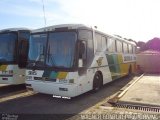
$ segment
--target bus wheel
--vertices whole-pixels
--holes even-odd
[[[95,92],[99,90],[102,86],[103,84],[102,75],[100,73],[96,73],[94,77],[93,84],[93,91],[95,91]]]

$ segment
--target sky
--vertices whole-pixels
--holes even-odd
[[[100,31],[110,34],[114,34],[119,35],[125,38],[132,39],[136,41],[143,41],[145,42],[155,37],[160,37],[160,14],[159,16],[160,8],[160,0],[0,0],[0,29],[18,27],[25,27],[33,29],[40,28],[45,26],[43,8],[43,1],[44,3],[45,12],[46,20],[46,26],[49,26],[59,24],[63,24],[76,23],[85,24],[91,26],[97,26]]]

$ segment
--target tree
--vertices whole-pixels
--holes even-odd
[[[154,38],[150,40],[146,43],[146,49],[148,49],[160,51],[160,38],[154,37],[156,38]]]

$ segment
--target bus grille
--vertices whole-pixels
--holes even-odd
[[[34,77],[34,81],[35,80],[48,81],[56,82],[56,79],[51,79],[47,77]]]

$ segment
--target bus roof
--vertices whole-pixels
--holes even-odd
[[[128,39],[121,38],[117,36],[113,35],[110,35],[100,31],[93,27],[82,24],[58,24],[60,25],[55,25],[41,28],[33,30],[32,33],[42,32],[49,31],[53,31],[57,29],[81,29],[79,28],[83,29],[87,28],[85,29],[92,29],[97,32],[106,36],[110,37],[123,41],[131,44],[136,45],[135,42],[127,40]]]
[[[60,25],[55,25],[41,28],[37,29],[32,31],[32,33],[42,32],[49,31],[53,31],[57,28],[65,28],[72,29],[85,28],[89,28],[89,27],[85,25],[81,24],[58,24]],[[91,26],[90,28],[91,29]]]
[[[131,44],[136,46],[136,42],[132,41],[131,41],[128,39],[122,38],[114,35],[114,38],[120,40]]]
[[[6,28],[8,29],[4,29],[0,30],[0,33],[5,32],[14,32],[24,30],[32,31],[30,29],[26,28]]]

